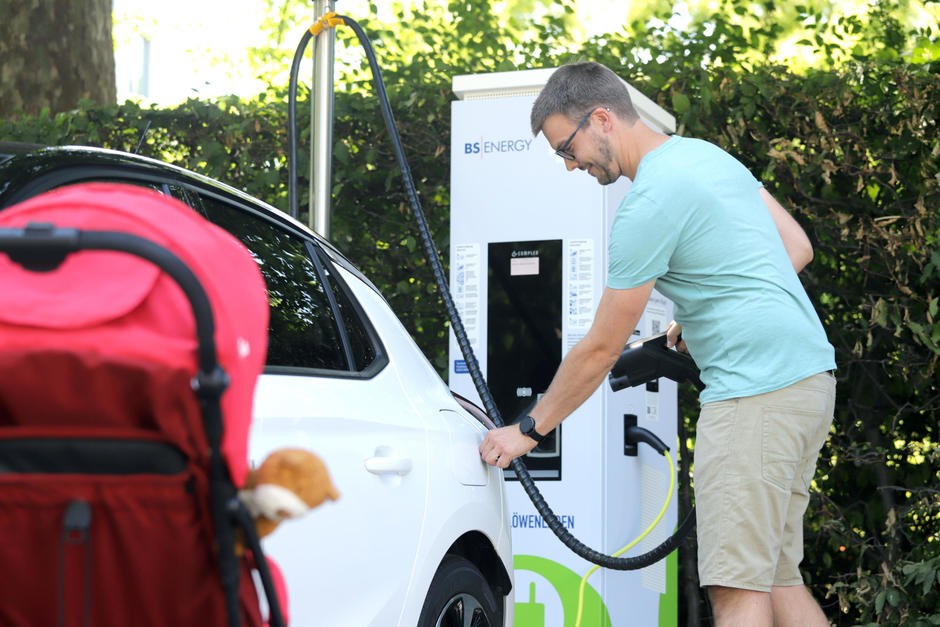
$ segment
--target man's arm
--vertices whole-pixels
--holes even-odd
[[[622,290],[605,288],[591,327],[586,336],[574,346],[562,362],[548,390],[530,414],[535,420],[537,433],[547,434],[595,392],[619,357],[642,314],[654,286],[655,280],[634,288]],[[536,444],[534,440],[522,434],[516,424],[489,431],[480,447],[481,458],[487,463],[506,469],[513,459],[529,452]]]
[[[783,242],[794,269],[798,274],[813,258],[813,252],[811,244],[805,232],[796,221],[776,200],[765,188],[761,186],[760,193],[769,211]]]

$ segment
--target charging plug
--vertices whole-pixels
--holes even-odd
[[[638,456],[638,451],[637,440],[629,435],[633,432],[630,430],[637,428],[637,416],[632,414],[624,414],[624,456]]]
[[[636,456],[638,453],[638,443],[643,442],[655,449],[659,454],[664,455],[669,449],[658,436],[647,429],[637,426],[637,416],[630,414],[624,414],[624,455],[631,456]]]

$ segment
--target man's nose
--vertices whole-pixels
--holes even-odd
[[[577,169],[578,165],[577,160],[573,159],[565,159],[564,161],[567,169],[569,172],[575,169]]]

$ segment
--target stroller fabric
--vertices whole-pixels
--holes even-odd
[[[5,574],[0,589],[0,624],[9,626],[132,625],[227,625],[209,500],[209,450],[201,408],[190,383],[197,372],[195,320],[187,298],[177,284],[152,263],[121,252],[83,251],[70,255],[54,269],[38,272],[24,268],[0,252],[0,530],[0,566]],[[255,382],[264,364],[268,311],[263,279],[255,261],[241,243],[178,201],[148,189],[118,184],[89,183],[52,191],[0,212],[0,228],[42,223],[88,230],[124,232],[146,238],[172,251],[190,267],[208,294],[215,320],[215,339],[219,363],[232,380],[220,401],[224,425],[221,449],[233,485],[241,487],[247,473],[247,444]],[[247,562],[241,575],[242,625],[259,625],[261,620]]]

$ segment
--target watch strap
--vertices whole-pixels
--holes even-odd
[[[542,442],[546,436],[541,434],[536,431],[534,418],[527,414],[520,423],[520,429],[523,434],[533,439],[538,443]]]

